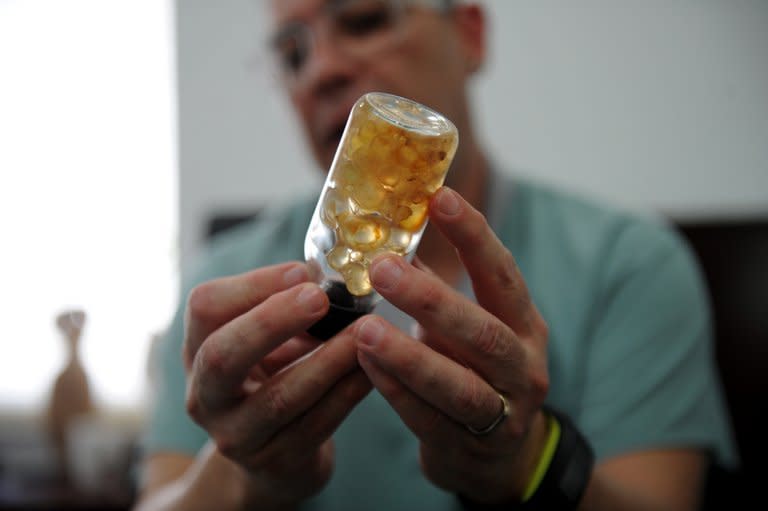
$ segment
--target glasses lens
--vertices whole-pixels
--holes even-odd
[[[298,74],[308,57],[309,49],[309,35],[307,27],[297,24],[284,27],[274,37],[271,44],[272,53],[277,65],[284,74],[291,75]]]
[[[358,57],[371,55],[385,48],[396,40],[400,28],[403,9],[399,0],[336,0],[326,4],[324,16],[326,22],[328,42],[335,45],[336,49],[347,55]],[[282,27],[272,39],[270,47],[275,63],[284,78],[291,82],[298,80],[308,61],[313,43],[313,37],[319,36],[310,25],[300,22],[295,22]]]
[[[396,2],[381,0],[347,0],[334,3],[333,16],[334,28],[337,36],[343,39],[355,39],[364,41],[384,37],[391,32],[397,23],[398,13]]]

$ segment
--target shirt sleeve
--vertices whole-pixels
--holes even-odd
[[[726,465],[733,464],[733,449],[715,363],[708,301],[705,287],[693,257],[687,248],[674,234],[649,223],[637,222],[624,229],[604,261],[605,268],[601,281],[601,298],[598,302],[589,340],[584,392],[577,421],[593,445],[598,458],[649,448],[682,447],[701,448],[713,453]]]

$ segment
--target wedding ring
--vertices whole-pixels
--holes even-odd
[[[480,436],[486,435],[492,432],[504,419],[510,415],[510,406],[508,400],[501,393],[497,393],[502,403],[502,408],[500,413],[486,428],[478,429],[466,424],[466,428],[475,435]]]

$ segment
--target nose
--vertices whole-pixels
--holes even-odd
[[[354,81],[356,73],[355,62],[348,56],[334,39],[327,27],[316,31],[308,61],[301,80],[301,87],[306,93],[320,97],[333,97],[340,94]]]

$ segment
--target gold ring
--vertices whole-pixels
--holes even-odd
[[[502,404],[502,409],[499,415],[486,427],[481,429],[477,429],[467,424],[466,428],[472,433],[478,436],[483,436],[492,432],[505,418],[509,416],[511,411],[509,402],[508,402],[507,398],[500,393],[498,395]]]

